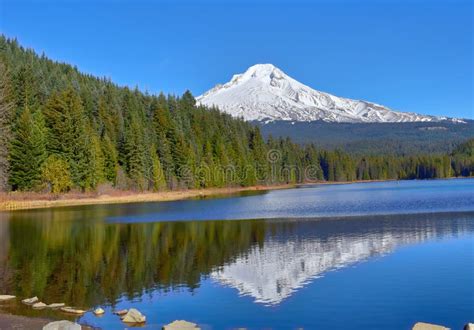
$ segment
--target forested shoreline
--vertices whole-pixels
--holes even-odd
[[[312,181],[340,181],[443,178],[474,175],[474,140],[467,141],[450,154],[426,154],[414,156],[354,156],[338,150],[330,151],[320,149],[311,144],[299,145],[287,138],[268,138],[265,142],[258,127],[220,112],[198,105],[189,90],[181,96],[159,94],[153,95],[125,87],[119,87],[108,79],[82,74],[73,66],[53,61],[19,45],[17,41],[0,36],[0,191],[32,191],[58,193],[73,191],[85,192],[97,190],[103,184],[120,190],[157,191],[279,184]]]

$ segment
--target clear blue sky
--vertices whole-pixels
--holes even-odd
[[[474,118],[473,67],[473,0],[409,0],[263,1],[141,1],[83,1],[77,0],[47,1],[0,0],[0,31],[10,37],[15,37],[24,45],[55,59],[77,65],[80,70],[100,76],[107,76],[121,85],[138,86],[151,92],[181,93],[189,88],[196,96],[217,84],[228,81],[234,73],[239,73],[255,63],[272,63],[296,79],[314,88],[341,96],[368,100],[383,104],[398,110],[470,118]]]

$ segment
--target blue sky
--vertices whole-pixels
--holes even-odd
[[[92,1],[67,0],[61,1],[46,1],[0,0],[0,31],[10,37],[16,37],[23,45],[45,53],[48,57],[73,64],[85,72],[108,77],[122,85],[135,86],[153,92],[181,93],[188,88],[197,96],[216,84],[226,82],[235,74],[256,63],[272,63],[294,78],[316,89],[341,96],[372,101],[400,110],[468,118],[474,118],[473,67],[473,0],[403,0],[267,1],[263,0],[245,1]]]

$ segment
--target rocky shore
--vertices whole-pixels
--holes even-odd
[[[0,310],[0,330],[12,329],[31,329],[54,330],[88,330],[93,328],[67,320],[59,320],[53,321],[47,318],[31,317],[21,316],[4,313]],[[34,310],[42,310],[47,309],[54,310],[64,315],[82,316],[86,313],[92,312],[96,317],[100,317],[106,313],[105,310],[100,307],[85,310],[68,306],[64,303],[57,303],[47,304],[43,302],[37,297],[25,298],[20,301],[15,295],[0,295],[0,309],[3,303],[23,304]],[[142,326],[146,324],[146,316],[134,307],[127,310],[114,310],[113,314],[120,318],[123,323],[125,328],[138,326]],[[163,330],[200,330],[197,324],[182,320],[176,320],[171,323],[163,326]]]

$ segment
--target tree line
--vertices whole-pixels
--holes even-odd
[[[258,127],[220,112],[217,108],[207,108],[197,104],[189,90],[181,96],[159,94],[153,95],[134,89],[118,86],[108,79],[84,74],[70,65],[53,61],[19,45],[17,41],[0,36],[0,190],[43,191],[58,193],[72,190],[93,191],[103,184],[123,189],[140,191],[253,185],[325,180],[334,181],[441,178],[455,176],[474,176],[473,144],[472,140],[451,154],[421,155],[407,157],[393,156],[354,156],[339,150],[329,151],[318,148],[311,144],[300,145],[287,138],[269,138],[265,141]]]

